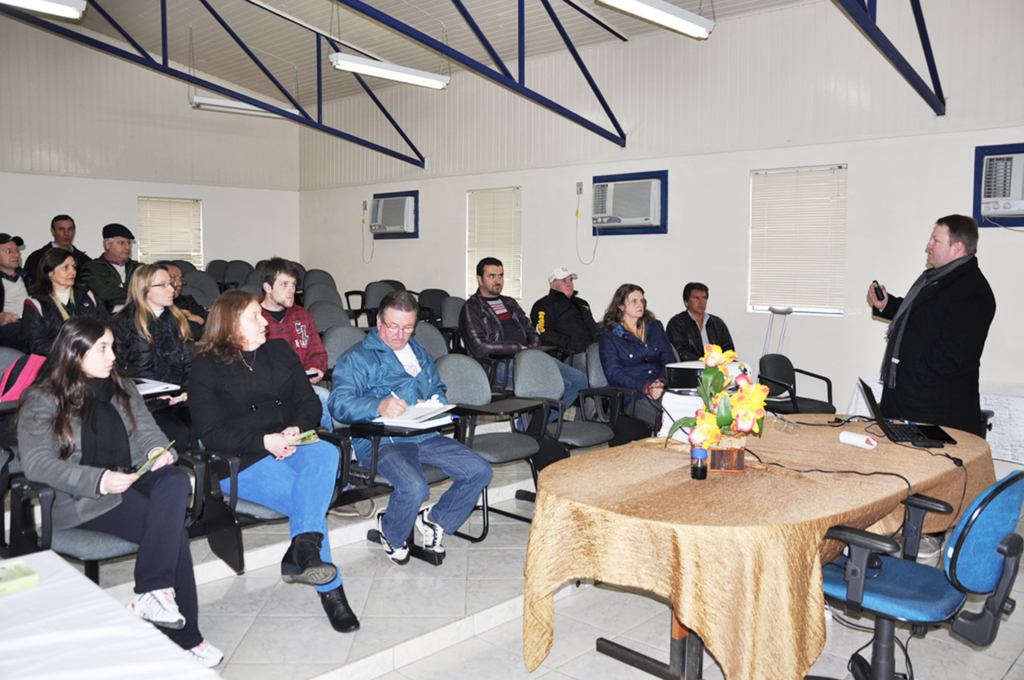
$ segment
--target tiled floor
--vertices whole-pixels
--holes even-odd
[[[527,673],[522,658],[522,610],[523,574],[529,525],[493,515],[489,538],[476,545],[447,535],[445,564],[437,568],[415,561],[401,567],[392,564],[378,548],[364,540],[368,521],[331,516],[333,558],[344,577],[347,596],[363,624],[356,634],[339,635],[329,627],[313,588],[281,583],[278,561],[287,544],[286,524],[245,530],[249,571],[240,577],[229,572],[209,553],[205,540],[194,541],[202,625],[205,635],[227,655],[219,670],[223,678],[293,680],[307,679],[458,680],[534,678],[592,680],[653,678],[594,651],[597,637],[613,639],[667,662],[670,615],[667,605],[654,597],[600,585],[564,586],[556,600],[554,646],[540,669]],[[973,648],[940,629],[908,645],[917,678],[933,680],[1024,680],[1024,615],[1016,613],[1003,622],[997,641],[986,649]],[[845,666],[850,653],[870,641],[871,634],[846,628],[830,619],[827,646],[811,672],[837,678],[850,678]],[[525,487],[529,472],[523,463],[498,467],[492,487],[499,497],[511,498],[516,485]],[[114,596],[127,602],[130,597],[131,561],[101,568],[103,580]],[[705,657],[705,679],[722,679],[722,673],[710,656]],[[532,506],[509,499],[497,505],[529,511]],[[1017,580],[1016,596],[1024,599],[1024,582]],[[902,670],[902,654],[897,650],[897,669]],[[477,515],[468,525],[478,531]]]

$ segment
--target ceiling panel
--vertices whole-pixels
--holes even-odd
[[[317,58],[322,62],[324,101],[362,92],[353,75],[332,70],[327,55],[334,50],[325,42],[318,58],[314,34],[258,6],[264,4],[395,64],[435,72],[455,71],[459,68],[440,56],[330,0],[207,0],[279,81],[304,106],[315,106]],[[167,0],[169,59],[257,93],[279,104],[287,99],[248,57],[198,0]],[[372,6],[491,67],[495,65],[450,0],[374,0]],[[518,53],[518,0],[463,0],[467,8],[510,71]],[[154,57],[161,53],[160,0],[101,0],[103,8]],[[539,0],[527,0],[525,7],[526,52],[528,58],[567,49]],[[618,39],[561,0],[549,0],[577,48]],[[592,0],[575,0],[582,7],[630,38],[661,29],[594,4]],[[717,19],[794,4],[803,0],[717,0],[713,9]],[[120,34],[93,8],[88,9],[82,24],[86,28],[122,41]],[[711,17],[711,0],[667,0],[674,5]],[[367,79],[374,90],[394,85],[386,81]]]

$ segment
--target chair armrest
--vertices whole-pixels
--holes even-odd
[[[351,440],[348,430],[344,428],[333,432],[320,432],[318,435],[320,439],[333,445],[339,450],[339,469],[338,478],[336,484],[335,497],[342,492],[349,483],[349,476],[351,468],[352,455]]]
[[[954,510],[950,504],[941,500],[919,494],[915,494],[902,502],[907,506],[907,516],[903,531],[905,540],[904,544],[903,557],[914,562],[918,556],[924,520],[927,513],[932,512],[943,514],[950,514]]]
[[[203,455],[209,459],[209,462],[221,461],[227,464],[229,468],[230,490],[228,495],[227,504],[231,511],[235,513],[238,497],[238,476],[240,471],[241,461],[241,457],[235,454],[208,450],[204,450]],[[214,466],[210,465],[209,470],[210,488],[206,491],[209,493],[216,493],[220,486],[215,481]]]
[[[12,515],[11,538],[13,543],[16,535],[21,536],[24,529],[22,513],[12,511],[16,503],[24,510],[31,512],[31,508],[26,508],[24,503],[30,493],[34,492],[39,499],[41,518],[41,525],[37,536],[39,550],[49,550],[52,544],[52,509],[55,498],[55,492],[53,488],[43,482],[34,482],[23,477],[12,481],[12,497],[11,501]],[[27,529],[32,532],[34,525],[34,518],[27,520],[32,524]]]
[[[598,413],[605,416],[609,425],[614,427],[620,414],[626,412],[624,406],[626,397],[631,398],[630,407],[635,406],[637,399],[637,391],[630,387],[604,387],[586,388],[579,391],[579,401],[583,420],[587,422],[593,422],[586,412],[585,403],[586,398],[595,398],[598,403]],[[599,398],[606,398],[610,400],[608,413],[605,413]]]
[[[900,551],[900,546],[895,540],[859,529],[843,526],[829,528],[824,538],[846,543],[849,547],[849,556],[846,563],[845,576],[847,583],[847,609],[853,612],[860,612],[870,559],[873,551],[888,553],[894,553]]]
[[[789,396],[794,413],[798,411],[798,407],[796,401],[795,386],[760,374],[758,376],[758,382],[763,384],[774,385],[783,389]]]
[[[364,291],[360,290],[355,290],[353,291],[346,291],[344,294],[346,302],[346,305],[350,310],[355,311],[363,306],[363,299]],[[353,305],[351,300],[352,296],[358,296],[359,300],[359,305]]]
[[[186,525],[189,526],[198,522],[201,517],[205,499],[205,488],[208,480],[206,470],[206,461],[188,454],[177,453],[179,463],[191,469],[195,480],[195,486],[193,494],[192,506],[186,520]]]
[[[1014,533],[1005,537],[998,546],[998,551],[1004,558],[1000,579],[995,589],[985,602],[983,609],[979,612],[962,610],[953,621],[951,625],[952,632],[979,646],[986,646],[992,643],[997,635],[1002,616],[1011,614],[1015,607],[1015,601],[1009,596],[1018,572],[1021,555],[1024,550],[1024,538]]]
[[[830,379],[822,375],[816,374],[802,369],[794,368],[795,372],[824,381],[826,383],[828,399],[827,400],[829,404],[833,404],[832,393],[832,383]]]

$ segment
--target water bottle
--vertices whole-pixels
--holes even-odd
[[[691,451],[691,477],[695,480],[703,480],[707,479],[708,469],[707,459],[708,453],[706,449],[693,447]]]

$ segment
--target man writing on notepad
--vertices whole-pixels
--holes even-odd
[[[394,488],[386,513],[379,513],[376,519],[383,549],[395,564],[405,564],[410,557],[406,542],[414,526],[422,534],[424,549],[440,554],[445,552],[441,542],[444,534],[456,531],[471,513],[481,492],[490,480],[492,472],[488,462],[460,443],[433,431],[409,437],[384,437],[379,450],[378,470]],[[385,296],[379,307],[376,328],[370,330],[366,338],[339,358],[333,371],[333,388],[327,403],[334,420],[348,424],[372,422],[377,417],[399,417],[411,405],[431,399],[446,403],[445,389],[430,354],[412,337],[420,309],[415,297],[406,291],[395,291]],[[430,495],[422,464],[433,464],[455,481],[432,508],[420,510],[420,503]],[[353,447],[360,464],[370,468],[372,444],[366,439],[353,439]]]

